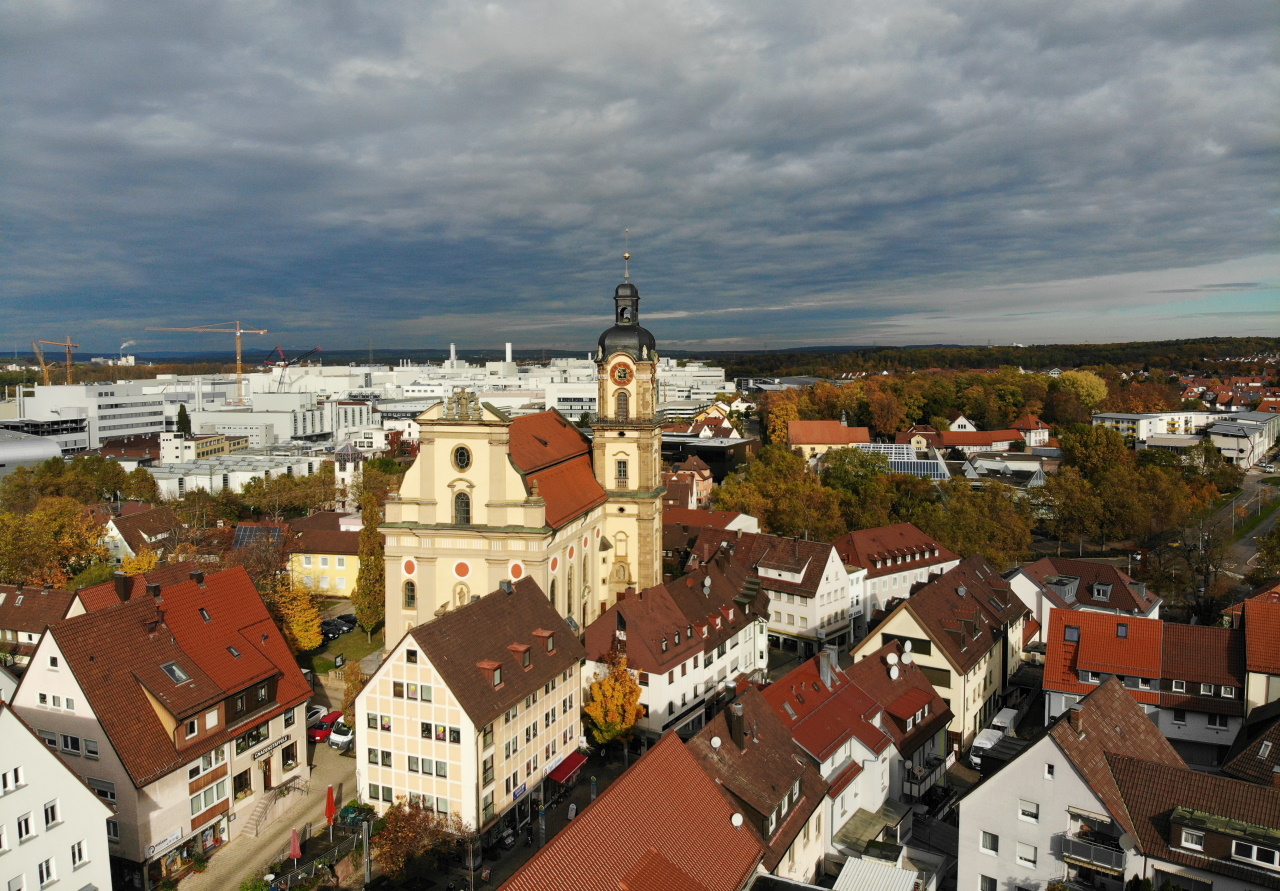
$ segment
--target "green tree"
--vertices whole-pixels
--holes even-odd
[[[185,403],[180,403],[176,421],[177,431],[187,437],[192,436],[192,424]]]
[[[381,508],[375,495],[366,492],[362,500],[362,527],[358,543],[359,567],[355,588],[351,597],[357,621],[367,634],[371,634],[385,616],[385,584],[384,541],[378,527],[382,521]]]
[[[839,493],[823,486],[817,476],[807,470],[804,459],[778,444],[763,447],[744,469],[730,476],[715,490],[715,509],[743,512],[758,518],[766,532],[778,535],[832,541],[846,530]]]
[[[1086,371],[1068,371],[1062,373],[1057,381],[1058,388],[1070,392],[1086,410],[1091,411],[1103,402],[1108,396],[1108,388],[1105,380],[1092,372]]]
[[[824,466],[820,479],[824,485],[841,493],[843,513],[850,529],[864,529],[889,524],[891,501],[889,487],[889,460],[881,453],[855,448],[832,449],[823,456]]]
[[[645,714],[644,706],[640,703],[641,691],[637,678],[628,668],[625,654],[612,650],[605,660],[605,667],[593,680],[589,689],[589,697],[583,706],[593,738],[601,745],[607,745],[613,742],[624,742],[630,738],[637,720]]]
[[[66,495],[41,499],[29,514],[0,513],[0,582],[10,584],[51,584],[60,587],[82,571],[107,559],[108,553],[103,541],[103,528],[89,517],[78,502]]]
[[[974,489],[965,479],[952,479],[941,484],[942,499],[921,517],[920,529],[963,558],[980,553],[999,569],[1006,569],[1030,552],[1032,520],[1030,506],[1010,487],[993,482]]]
[[[1064,465],[1077,468],[1084,478],[1091,481],[1104,471],[1117,466],[1127,466],[1135,461],[1134,453],[1126,446],[1122,434],[1099,425],[1074,429],[1061,435],[1060,440]]]
[[[1077,544],[1079,553],[1083,555],[1083,543],[1086,538],[1095,535],[1102,518],[1103,507],[1091,484],[1083,478],[1075,467],[1064,467],[1056,474],[1050,475],[1037,494],[1042,507],[1048,515],[1048,525],[1059,542],[1059,554],[1062,540],[1074,540]]]
[[[154,477],[144,467],[138,467],[127,474],[122,489],[122,494],[125,499],[149,503],[157,503],[160,499],[160,492]]]
[[[1280,522],[1272,525],[1271,529],[1263,535],[1256,537],[1257,556],[1256,561],[1256,571],[1262,582],[1280,576]]]

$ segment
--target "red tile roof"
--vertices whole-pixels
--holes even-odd
[[[168,547],[172,533],[182,527],[181,521],[174,512],[165,506],[160,505],[141,512],[133,512],[116,517],[110,521],[132,551],[136,554],[145,549],[156,551],[164,550]]]
[[[38,635],[43,633],[48,626],[65,618],[75,600],[75,592],[59,589],[48,589],[0,584],[0,629],[32,633]]]
[[[191,579],[163,587],[160,602],[145,593],[55,625],[49,630],[134,784],[143,787],[271,717],[306,701],[312,692],[247,573],[239,567],[208,575],[204,587]],[[275,705],[179,749],[148,701],[144,688],[181,720],[270,676],[277,676]],[[172,661],[182,668],[190,680],[176,684],[160,667]],[[234,657],[226,648],[235,647],[242,657]]]
[[[821,807],[828,785],[756,688],[748,687],[735,702],[742,706],[743,748],[736,746],[729,728],[729,714],[721,712],[687,743],[688,749],[720,787],[735,810],[744,812],[746,824],[766,850],[763,867],[772,872],[816,809]],[[799,798],[786,809],[786,815],[770,837],[765,830],[768,817],[780,805],[784,805],[795,782],[800,782]]]
[[[825,760],[852,736],[878,755],[892,742],[887,732],[873,722],[883,709],[869,694],[852,681],[846,673],[833,665],[830,672],[831,686],[821,682],[820,655],[800,665],[762,691],[765,699],[792,734],[798,744],[818,762]]]
[[[766,590],[808,597],[815,597],[834,546],[825,543],[786,538],[764,534],[712,529],[705,529],[694,544],[686,568],[691,571],[714,558],[719,551],[731,549],[732,561],[749,567]],[[799,581],[783,580],[759,573],[760,567],[802,574]]]
[[[867,444],[871,442],[869,428],[865,427],[849,427],[839,421],[826,420],[818,421],[806,421],[796,420],[788,422],[788,440],[791,445],[842,445]]]
[[[883,707],[889,716],[883,720],[883,726],[902,757],[909,757],[949,723],[953,715],[947,703],[938,693],[914,661],[903,661],[904,651],[900,642],[893,641],[851,665],[844,674]],[[906,721],[927,706],[927,716],[907,730]],[[898,679],[891,678],[888,669],[888,654],[895,656],[898,670]]]
[[[1047,557],[1018,568],[1019,572],[1037,584],[1053,604],[1059,608],[1072,609],[1087,605],[1095,605],[1101,608],[1131,612],[1135,609],[1143,613],[1149,612],[1159,598],[1118,568],[1108,564],[1062,557]],[[1074,600],[1068,600],[1053,585],[1071,589],[1071,579],[1078,579],[1074,586]],[[1107,598],[1095,597],[1095,585],[1106,586]]]
[[[1023,416],[1012,425],[1012,429],[1020,431],[1039,430],[1049,430],[1050,426],[1034,415],[1028,414]]]
[[[692,527],[725,529],[730,524],[742,516],[740,512],[690,509],[684,508],[666,508],[663,514],[663,524],[682,524]]]
[[[1246,660],[1248,671],[1280,675],[1280,603],[1255,598],[1245,602],[1242,622],[1246,638]]]
[[[736,811],[675,733],[668,733],[502,886],[501,891],[707,891],[739,891],[765,855],[757,839],[746,826],[734,827],[731,821]]]
[[[957,556],[909,522],[853,531],[836,540],[833,544],[845,564],[866,569],[868,578],[877,578],[918,567],[938,564],[958,560]],[[876,561],[882,561],[880,568],[875,565]],[[902,564],[896,561],[902,557]]]
[[[189,579],[191,571],[198,571],[202,569],[201,565],[193,561],[184,561],[179,563],[163,564],[150,571],[127,577],[125,583],[129,597],[143,596],[147,584],[158,584],[163,587],[179,583]],[[117,581],[114,580],[78,590],[77,594],[87,612],[92,612],[121,603]]]
[[[1023,440],[1023,435],[1017,430],[1008,429],[991,431],[943,431],[938,434],[938,444],[944,448],[966,446],[990,446],[997,442],[1018,441]]]
[[[958,672],[967,673],[997,642],[1000,630],[1027,616],[1028,611],[997,571],[980,555],[967,558],[947,572],[924,585],[894,609],[908,611]]]
[[[531,473],[560,463],[572,457],[591,454],[591,443],[584,435],[557,411],[552,410],[517,417],[509,426],[511,459],[523,473]]]
[[[512,462],[525,478],[526,489],[531,495],[535,491],[546,503],[546,522],[553,528],[559,528],[607,500],[606,493],[597,480],[592,466],[590,441],[557,411],[552,410],[518,417],[509,426],[509,452]]]
[[[1252,740],[1238,741],[1222,770],[1226,773],[1243,780],[1280,789],[1280,718],[1275,718]]]
[[[1245,635],[1241,630],[1214,626],[1188,625],[1163,622],[1162,673],[1164,678],[1237,687],[1238,695],[1245,683]]]
[[[352,530],[305,529],[297,534],[290,546],[290,551],[294,553],[313,554],[358,555],[360,532]]]
[[[1083,695],[1095,690],[1095,685],[1078,681],[1078,670],[1154,679],[1162,677],[1162,638],[1164,623],[1159,620],[1097,612],[1054,609],[1050,611],[1043,684],[1044,689]],[[1129,693],[1138,701],[1154,705],[1159,703],[1159,692],[1130,689]],[[1064,638],[1067,626],[1079,628],[1079,641],[1069,641]],[[1118,637],[1118,627],[1128,625],[1128,638]]]
[[[1118,680],[1111,677],[1078,704],[1078,708],[1066,711],[1050,726],[1048,733],[1126,832],[1134,833],[1135,829],[1107,761],[1107,754],[1123,754],[1177,767],[1186,767],[1184,762]]]
[[[1110,752],[1107,760],[1125,810],[1131,820],[1140,851],[1147,856],[1232,877],[1246,885],[1280,889],[1280,875],[1247,866],[1229,859],[1229,851],[1223,851],[1221,859],[1211,856],[1208,844],[1203,854],[1186,851],[1168,842],[1181,837],[1171,820],[1173,809],[1181,807],[1241,824],[1273,830],[1280,826],[1280,789],[1271,789],[1227,777],[1212,775],[1180,766],[1142,760]]]

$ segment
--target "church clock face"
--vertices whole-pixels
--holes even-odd
[[[611,377],[614,383],[621,386],[625,385],[632,379],[632,372],[630,367],[622,362],[613,367],[611,373]]]

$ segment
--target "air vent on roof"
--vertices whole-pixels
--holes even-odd
[[[235,658],[239,658],[242,654],[234,647],[227,647],[228,652]]]

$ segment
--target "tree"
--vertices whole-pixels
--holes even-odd
[[[613,651],[606,657],[604,670],[596,675],[589,688],[590,698],[584,704],[583,709],[588,719],[593,738],[603,746],[616,741],[624,742],[631,737],[636,721],[645,714],[644,706],[640,703],[641,689],[636,676],[627,668],[627,660],[624,653]]]
[[[1100,426],[1089,426],[1064,433],[1060,438],[1064,466],[1076,467],[1084,478],[1091,481],[1105,470],[1121,465],[1127,465],[1135,461],[1134,454],[1125,444],[1123,436],[1116,431]]]
[[[287,573],[277,577],[272,585],[264,587],[263,593],[267,606],[293,652],[297,653],[316,649],[324,642],[320,628],[322,614],[317,593],[308,586],[295,582]]]
[[[1064,467],[1057,474],[1051,475],[1037,494],[1049,517],[1048,525],[1059,542],[1059,553],[1061,553],[1061,540],[1073,539],[1078,545],[1078,551],[1082,556],[1084,539],[1096,533],[1102,514],[1102,505],[1089,482],[1073,467]]]
[[[1068,371],[1062,373],[1057,381],[1058,388],[1070,392],[1084,408],[1090,411],[1100,404],[1108,395],[1108,388],[1105,380],[1092,372],[1084,371]]]
[[[48,584],[62,586],[78,573],[96,563],[107,559],[108,553],[103,541],[104,530],[71,497],[58,496],[41,499],[29,514],[0,513],[0,582],[12,584]]]
[[[355,713],[356,698],[369,679],[369,675],[364,672],[359,661],[348,661],[343,668],[344,693],[341,707],[344,715],[353,718]]]
[[[1104,551],[1108,540],[1119,541],[1140,535],[1147,506],[1144,496],[1142,476],[1130,465],[1116,465],[1098,474],[1094,483],[1094,488],[1102,509],[1098,530],[1101,535]]]
[[[366,493],[361,501],[363,522],[358,545],[359,568],[355,587],[351,597],[358,623],[369,635],[385,617],[385,581],[384,540],[378,528],[382,520],[382,512],[376,496],[372,493]]]
[[[151,549],[144,548],[134,556],[123,558],[120,569],[128,576],[133,576],[152,571],[158,564],[159,560],[157,552]]]
[[[742,512],[758,518],[766,531],[776,535],[808,538],[825,541],[833,540],[846,530],[839,493],[823,486],[818,477],[807,470],[805,460],[780,444],[763,447],[742,470],[730,476],[715,491],[715,509]]]
[[[855,448],[832,449],[823,456],[824,468],[821,474],[821,482],[829,488],[839,491],[844,497],[842,501],[845,517],[851,529],[864,529],[888,524],[891,505],[888,480],[890,468],[888,458],[881,453]]]
[[[1280,576],[1280,523],[1275,523],[1268,532],[1256,538],[1257,557],[1256,562],[1256,571],[1263,581]]]
[[[981,554],[1000,570],[1006,569],[1029,552],[1031,547],[1031,511],[1029,505],[1018,497],[1010,487],[997,483],[989,483],[975,489],[965,479],[953,479],[941,484],[942,501],[923,514],[919,528],[962,557]]]
[[[189,414],[188,414],[185,403],[180,403],[176,421],[177,431],[185,437],[190,437],[192,434],[192,426]]]
[[[470,826],[457,817],[428,810],[422,801],[400,798],[387,810],[382,819],[383,827],[371,842],[373,856],[383,874],[396,878],[404,878],[413,860],[421,858],[439,859],[439,855],[475,835]]]
[[[121,491],[125,499],[154,504],[160,500],[160,492],[154,477],[144,467],[137,467],[126,475]]]

